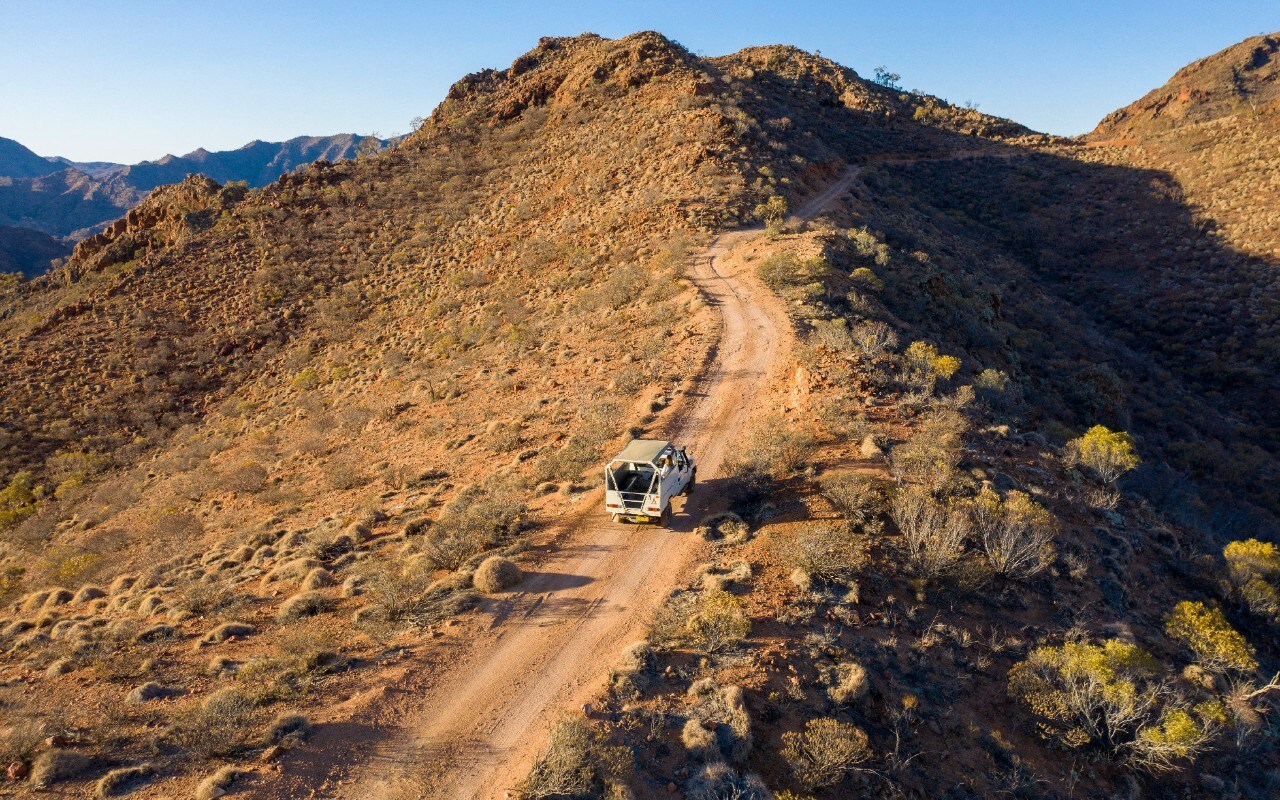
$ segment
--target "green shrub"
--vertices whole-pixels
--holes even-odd
[[[0,529],[12,526],[35,513],[43,492],[43,488],[35,485],[33,472],[27,471],[20,471],[13,475],[9,482],[0,492]]]
[[[921,390],[932,390],[939,380],[947,380],[959,370],[961,363],[958,358],[940,354],[937,348],[924,342],[917,341],[912,343],[902,354],[902,373],[904,382]]]
[[[1280,549],[1274,544],[1253,539],[1228,543],[1223,552],[1227,567],[1226,590],[1255,613],[1275,619],[1280,619],[1280,592],[1276,585],[1280,575]]]

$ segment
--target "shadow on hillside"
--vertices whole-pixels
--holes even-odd
[[[1131,482],[1179,522],[1239,537],[1242,528],[1255,529],[1264,517],[1253,504],[1280,513],[1280,427],[1274,422],[1280,382],[1273,367],[1279,350],[1276,264],[1232,249],[1184,200],[1178,182],[1165,172],[1084,161],[1064,155],[1030,151],[1016,159],[974,159],[882,165],[864,175],[874,196],[910,199],[917,224],[884,213],[873,216],[895,250],[930,252],[932,259],[913,274],[888,276],[893,289],[882,296],[894,314],[977,357],[985,367],[1018,368],[1030,378],[1026,391],[1031,426],[1059,423],[1078,429],[1097,423],[1134,431],[1148,463]]]

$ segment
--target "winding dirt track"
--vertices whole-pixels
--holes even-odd
[[[685,508],[676,507],[674,531],[610,523],[594,502],[569,524],[559,548],[522,583],[518,592],[497,606],[488,629],[459,643],[451,663],[430,665],[430,677],[408,680],[381,703],[376,726],[385,735],[354,759],[353,771],[336,783],[325,783],[313,796],[367,800],[501,797],[524,776],[557,716],[588,701],[602,689],[608,671],[625,646],[645,635],[649,616],[691,566],[701,543],[688,533],[705,512],[713,491],[695,492]],[[715,354],[684,412],[665,433],[684,444],[699,458],[699,481],[704,487],[718,478],[728,444],[737,440],[790,349],[790,325],[780,304],[753,276],[729,272],[716,262],[735,242],[757,235],[756,230],[723,234],[693,259],[692,277],[708,302],[719,309],[723,320]],[[798,211],[796,217],[810,218],[848,190],[858,173],[852,168]]]

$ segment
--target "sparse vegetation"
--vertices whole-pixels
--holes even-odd
[[[801,732],[789,732],[783,735],[784,748],[782,755],[801,784],[812,790],[835,786],[870,757],[866,734],[850,724],[829,718],[810,719]]]
[[[536,761],[530,773],[515,789],[523,800],[549,800],[553,798],[566,798],[570,800],[589,800],[596,798],[616,797],[625,790],[625,782],[632,769],[630,753],[624,748],[609,746],[582,718],[573,717],[562,720],[552,729],[548,745]]]

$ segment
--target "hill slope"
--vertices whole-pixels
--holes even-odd
[[[588,797],[625,783],[642,796],[924,796],[1175,796],[1191,784],[1220,795],[1273,796],[1280,763],[1266,720],[1274,711],[1276,555],[1264,542],[1228,544],[1274,531],[1279,448],[1270,407],[1275,320],[1265,231],[1241,223],[1265,198],[1222,209],[1197,199],[1196,172],[1154,167],[1155,147],[1066,142],[932,98],[878,87],[824,58],[781,46],[702,60],[657,34],[546,39],[507,68],[463,77],[421,130],[381,153],[311,166],[256,191],[195,177],[161,189],[47,275],[0,289],[0,433],[3,704],[11,726],[4,756],[25,765],[45,732],[59,732],[97,760],[71,781],[148,761],[142,797],[189,793],[212,764],[281,760],[239,780],[261,796],[362,796],[492,789],[451,762],[518,741],[529,756],[528,723],[555,708],[530,701],[508,716],[431,713],[464,673],[511,667],[507,642],[536,641],[538,663],[582,665],[565,686],[538,682],[537,699],[590,696],[588,727],[559,727],[525,789],[531,797],[567,762]],[[633,436],[675,432],[730,455],[684,508],[733,516],[676,518],[706,541],[613,527],[596,516],[599,460]],[[720,396],[722,361],[734,338],[715,296],[689,281],[689,255],[729,229],[715,253],[721,293],[747,281],[788,312],[791,344],[745,435],[693,413]],[[680,575],[644,646],[630,648],[611,672],[571,634],[580,623],[608,644]],[[510,595],[474,575],[490,556],[514,559],[529,573]],[[1233,648],[1215,653],[1173,616],[1178,608]],[[1273,117],[1235,118],[1239,137],[1271,137]],[[817,195],[826,210],[809,224],[785,214]],[[415,724],[449,729],[447,752]]]
[[[365,137],[343,134],[323,137],[298,137],[282,142],[254,141],[237,150],[212,152],[201,149],[180,157],[168,155],[161,159],[130,165],[101,163],[79,164],[65,159],[40,157],[13,140],[0,138],[0,225],[27,228],[73,242],[85,237],[102,224],[118,218],[138,204],[156,187],[181,181],[189,174],[202,174],[220,182],[241,181],[258,188],[299,167],[319,160],[336,161],[355,157]],[[22,271],[29,273],[43,272],[49,262],[28,263]],[[369,146],[385,147],[388,141],[369,139]]]

